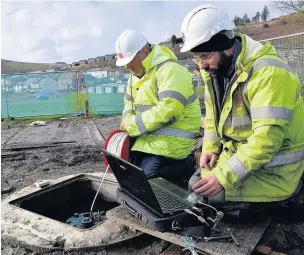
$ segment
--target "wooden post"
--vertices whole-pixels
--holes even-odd
[[[88,117],[89,115],[89,104],[88,100],[85,100],[85,116]]]

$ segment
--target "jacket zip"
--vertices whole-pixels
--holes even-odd
[[[233,77],[229,83],[229,84],[226,90],[225,91],[224,96],[222,102],[221,108],[219,112],[220,114],[222,110],[224,105],[225,100],[227,93],[227,92],[235,81],[239,78],[238,77],[235,72]],[[215,122],[216,132],[219,138],[221,138],[220,137],[219,133],[218,128],[220,117],[221,114],[218,115],[217,110],[215,105],[215,101],[216,100],[213,100],[214,102],[212,105],[213,105],[213,109],[216,119],[215,117],[216,121]],[[213,86],[212,87],[212,82],[211,80],[211,85],[213,96],[214,99],[215,99],[215,92]]]
[[[231,87],[238,78],[240,76],[235,75],[237,74],[235,73],[228,85],[226,90],[225,91],[221,106],[221,110],[222,112],[225,100],[227,93]]]

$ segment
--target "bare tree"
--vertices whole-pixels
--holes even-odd
[[[280,1],[273,1],[273,7],[287,13],[298,12],[304,12],[304,0],[282,0]]]

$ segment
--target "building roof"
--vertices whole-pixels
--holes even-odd
[[[57,84],[57,81],[51,78],[47,78],[40,80],[39,84],[40,83],[43,87],[44,86],[46,85],[46,86],[50,84]]]
[[[31,78],[27,79],[23,84],[26,85],[30,85],[34,83],[38,83],[40,79],[38,78]]]
[[[108,66],[106,67],[104,67],[103,70],[110,72],[114,72],[118,70],[112,67]]]
[[[70,72],[66,72],[62,74],[58,77],[58,80],[62,80],[73,79],[74,73]]]

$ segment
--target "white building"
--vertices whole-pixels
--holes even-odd
[[[108,73],[107,70],[89,70],[91,71],[87,71],[86,74],[89,74],[97,78],[106,78],[108,77]]]

